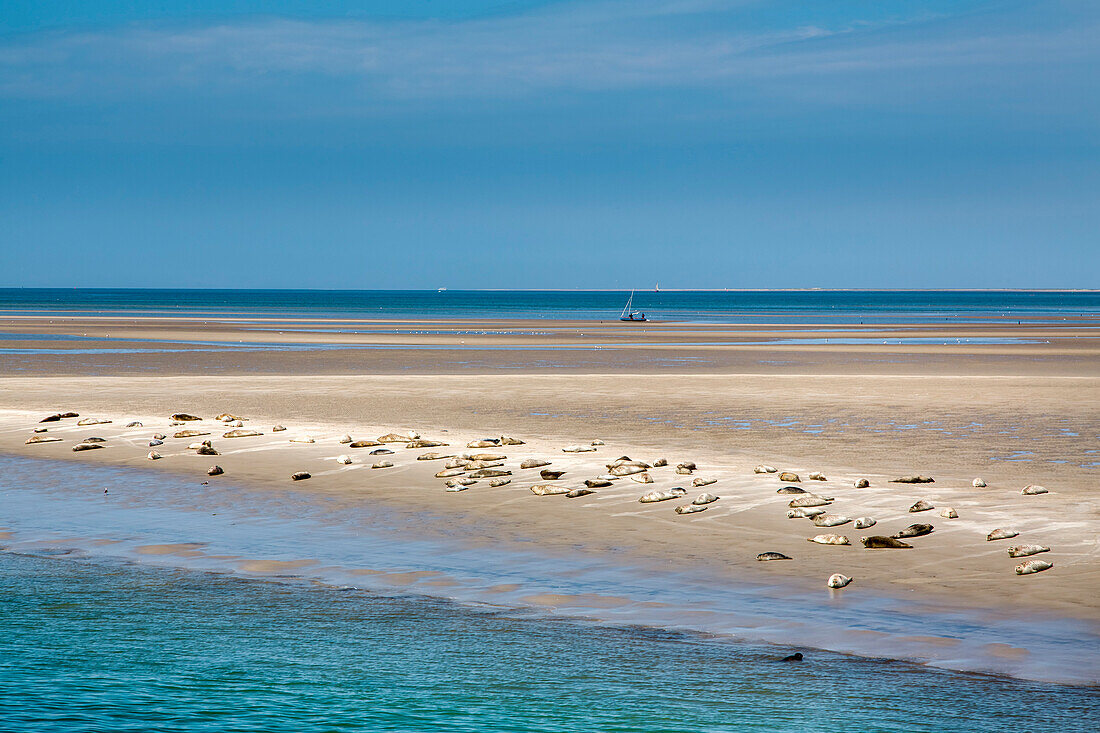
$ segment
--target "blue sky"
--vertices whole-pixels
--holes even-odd
[[[174,2],[6,0],[0,18],[0,286],[126,287],[523,288],[680,287],[1100,287],[1100,3],[1085,1],[830,2],[687,0],[308,2],[304,0]]]

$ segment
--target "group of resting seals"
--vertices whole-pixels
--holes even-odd
[[[499,487],[511,482],[511,471],[499,467],[507,456],[494,454],[464,454],[460,456],[429,453],[418,456],[417,460],[449,459],[457,461],[435,475],[447,479],[447,491],[463,491],[479,479],[491,478],[490,486]],[[624,456],[607,464],[607,473],[584,481],[584,488],[570,488],[554,483],[532,485],[529,491],[538,496],[563,495],[572,498],[587,496],[623,477],[641,483],[653,483],[648,470],[669,465],[663,458],[649,464]],[[789,503],[788,518],[807,518],[817,527],[835,527],[854,521],[850,518],[829,513],[823,508],[833,502],[833,498],[820,496],[794,486],[785,486],[776,493],[797,495]],[[371,455],[390,454],[394,451],[380,447],[388,443],[402,443],[408,448],[444,447],[447,443],[425,439],[413,430],[404,434],[390,433],[373,440],[355,441],[347,434],[339,441],[351,448],[378,447]],[[860,542],[866,549],[913,549],[913,545],[902,540],[929,534],[935,529],[931,524],[913,524],[891,536],[873,535],[861,537]],[[232,428],[221,435],[226,439],[262,436],[263,432],[242,427],[246,419],[225,412],[214,419]],[[540,479],[556,483],[566,471],[545,468],[551,461],[529,458],[520,463],[520,469],[541,468]],[[650,491],[640,496],[640,503],[655,503],[683,497],[688,492],[681,487]],[[720,497],[704,492],[690,503],[675,507],[676,514],[692,514],[704,511]],[[495,448],[524,445],[524,441],[506,436],[470,441],[468,448]],[[1053,562],[1033,558],[1015,566],[1016,575],[1028,575],[1051,569]],[[1051,551],[1048,547],[1033,544],[1009,547],[1009,557],[1022,558]],[[753,469],[756,474],[776,474],[784,483],[801,483],[801,477],[795,472],[779,472],[777,468],[762,464]],[[828,545],[851,545],[845,535],[823,534],[808,538],[809,542]],[[88,436],[71,449],[76,452],[104,448],[106,439]],[[63,439],[48,434],[48,428],[37,428],[26,444],[59,442]],[[178,411],[170,416],[170,425],[179,426],[202,421],[202,417]],[[587,444],[574,444],[561,449],[566,453],[593,452],[604,442],[595,440]],[[197,455],[219,455],[209,439],[189,446]],[[892,479],[890,483],[913,484],[935,483],[931,477],[913,475]],[[827,581],[828,588],[844,588],[852,582],[852,578],[836,572]],[[58,412],[41,419],[39,423],[51,423],[80,417],[76,412]],[[176,431],[172,438],[181,439],[211,435],[208,431],[188,428]],[[779,552],[764,552],[757,555],[757,561],[788,560],[793,558]],[[1014,530],[996,529],[986,538],[991,541],[1018,536]],[[908,508],[911,513],[930,511],[936,507],[923,498]],[[698,469],[695,462],[685,462],[676,466],[675,473],[690,476]],[[1044,486],[1027,485],[1021,493],[1030,497],[1049,493]],[[872,517],[858,517],[853,524],[858,530],[877,524]],[[112,423],[109,419],[83,418],[76,425],[87,426]],[[298,482],[312,477],[309,471],[296,471],[289,478]],[[697,477],[691,482],[697,487],[715,483],[717,479]],[[825,475],[817,471],[806,474],[810,481],[827,481]],[[959,515],[953,508],[944,508],[940,514],[949,520]],[[149,443],[150,447],[164,444],[165,436],[157,433]],[[223,475],[225,470],[215,464],[206,472],[210,476]],[[295,436],[290,442],[315,443],[311,436]],[[391,461],[378,461],[371,468],[394,467]],[[855,488],[870,488],[868,479],[858,479]],[[975,487],[986,487],[985,480],[976,477],[971,484]],[[336,460],[342,464],[352,464],[350,456],[342,455]],[[147,457],[151,460],[162,458],[158,452],[152,450]],[[271,432],[285,431],[285,427],[276,424]],[[141,422],[130,422],[126,427],[141,427]]]

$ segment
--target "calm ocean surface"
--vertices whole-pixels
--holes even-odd
[[[605,320],[617,318],[629,294],[621,291],[377,291],[0,289],[0,314],[30,313],[123,313],[131,315],[200,315],[226,317],[273,317],[429,319],[552,319]],[[632,304],[654,320],[699,323],[754,322],[777,323],[889,323],[983,322],[990,318],[1008,317],[1023,320],[1100,316],[1100,292],[1001,291],[637,291]]]
[[[1096,635],[1080,627],[1047,619],[983,622],[961,614],[930,616],[901,604],[813,601],[698,582],[682,570],[664,577],[606,563],[553,560],[541,552],[465,546],[451,538],[418,539],[419,518],[383,518],[368,507],[355,514],[291,494],[219,490],[145,470],[0,456],[0,504],[8,537],[0,542],[0,731],[427,731],[1093,731],[1100,712],[1097,687],[1067,686],[891,660],[913,634],[939,632],[977,640],[941,663],[962,666],[990,640],[1033,649],[1026,666],[1041,673],[1043,664],[1095,670]],[[547,610],[517,602],[526,593],[600,593],[644,601],[616,609]],[[769,644],[721,631],[721,623],[770,617],[789,643]],[[315,562],[264,578],[248,570],[249,559],[292,560],[304,555]],[[821,649],[846,647],[843,627],[857,640],[877,634],[880,654],[842,654]],[[195,550],[186,556],[142,552],[153,543],[192,542]],[[785,664],[778,659],[799,648],[808,659]],[[352,567],[373,569],[368,576],[348,572]],[[415,570],[430,572],[421,579],[406,577]]]

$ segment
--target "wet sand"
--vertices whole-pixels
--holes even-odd
[[[551,353],[567,368],[532,368],[530,352],[494,351],[487,366],[439,374],[432,350],[292,352],[270,351],[152,355],[172,362],[161,366],[122,354],[49,356],[66,366],[53,375],[8,365],[0,382],[0,450],[38,457],[137,465],[269,491],[290,491],[335,502],[378,504],[405,518],[428,512],[447,521],[425,528],[479,543],[513,542],[581,553],[622,554],[672,566],[682,563],[712,566],[735,584],[739,578],[781,582],[826,593],[825,580],[836,571],[856,579],[843,593],[885,592],[953,606],[1017,612],[1030,609],[1100,621],[1100,504],[1096,488],[1100,473],[1100,364],[1095,337],[1059,328],[1044,329],[1050,344],[940,345],[684,346],[677,326],[641,346]],[[560,482],[573,488],[605,471],[604,464],[622,455],[650,462],[664,456],[671,466],[650,471],[655,483],[643,485],[624,478],[586,498],[534,497],[538,471],[517,468],[523,457],[543,457],[567,472]],[[801,488],[836,498],[828,512],[878,520],[871,529],[814,527],[807,519],[789,520],[777,475],[752,473],[760,462],[799,473]],[[512,483],[493,488],[483,479],[466,491],[448,494],[434,474],[444,461],[415,461],[417,453],[506,453]],[[166,416],[179,410],[201,415],[220,456],[194,456],[185,446],[198,438],[167,440],[157,462],[145,460],[152,432],[173,433]],[[345,432],[360,440],[408,428],[451,445],[367,458],[370,448],[350,449],[337,441]],[[913,550],[865,550],[858,537],[893,533],[914,522],[931,522],[934,533],[912,540]],[[1048,545],[1052,571],[1017,577],[1007,547],[1027,543]],[[674,374],[653,365],[653,353],[691,354],[693,349],[715,355],[722,367],[713,371],[682,364]],[[212,417],[221,411],[241,415],[262,437],[226,439]],[[114,421],[80,429],[70,420],[38,426],[37,420],[60,409]],[[528,444],[500,449],[467,449],[469,440],[511,434]],[[673,509],[705,491],[722,497],[702,513],[678,516]],[[687,499],[641,505],[642,493],[677,486],[688,488]],[[73,453],[72,444],[91,434],[109,439],[107,449]],[[827,532],[849,536],[852,547],[821,546],[805,540]],[[64,442],[23,446],[33,427],[45,427]],[[915,472],[936,477],[933,485],[896,485],[888,479]],[[599,439],[607,443],[591,453],[565,454],[560,448]],[[1018,530],[1018,538],[988,543],[986,533],[1000,526]],[[794,560],[761,563],[754,558],[762,551],[780,551]],[[1051,493],[1032,497],[1019,493],[1026,484],[1043,484]],[[674,474],[681,460],[699,464],[694,476]],[[922,498],[937,509],[912,515],[907,508]],[[925,328],[946,338],[963,338],[962,330]],[[216,462],[226,475],[209,479],[204,471]],[[290,443],[289,438],[307,432],[316,443]],[[314,478],[291,483],[290,473],[305,470]],[[695,477],[717,478],[717,483],[695,489]],[[393,461],[394,468],[368,469],[380,458]],[[958,510],[958,520],[939,516],[945,506]],[[808,481],[810,471],[823,471],[828,481]],[[870,489],[854,489],[856,478],[870,479]],[[607,363],[587,372],[593,354]],[[969,484],[978,475],[989,484],[980,490]],[[343,453],[353,456],[349,467],[334,461]],[[143,422],[143,428],[123,429],[131,419]],[[276,422],[289,430],[271,434]]]

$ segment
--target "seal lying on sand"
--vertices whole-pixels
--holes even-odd
[[[259,431],[248,429],[236,429],[223,433],[223,438],[235,438],[248,437],[261,436],[264,434]]]
[[[1037,495],[1049,493],[1045,487],[1038,485],[1028,485],[1020,492],[1024,495]]]
[[[221,455],[218,451],[212,447],[207,445],[201,445],[196,451],[196,455]]]
[[[54,442],[62,442],[61,438],[39,434],[40,435],[33,435],[25,441],[25,444],[32,444]]]
[[[410,434],[404,434],[390,433],[380,436],[377,440],[382,443],[406,443],[417,438]]]
[[[910,513],[914,513],[932,510],[935,508],[930,502],[922,499],[911,506],[908,510]]]
[[[1013,538],[1020,534],[1016,531],[1011,529],[999,528],[990,532],[987,536],[987,541],[992,541]]]
[[[625,477],[630,475],[644,472],[648,466],[632,464],[625,464],[613,465],[608,472],[612,475]]]
[[[416,460],[421,461],[436,460],[454,458],[454,454],[446,454],[435,452],[429,452],[417,456]]]
[[[653,462],[652,467],[664,467],[668,465],[667,459],[663,458],[659,458]]]
[[[286,431],[287,428],[284,426],[278,424],[274,426],[273,426],[271,430],[271,432],[279,432]]]
[[[832,545],[850,545],[850,541],[846,536],[834,534],[822,534],[807,539],[807,541],[819,544]]]
[[[105,443],[108,441],[104,438],[95,436],[91,436],[84,438],[82,442],[87,443]]]
[[[112,423],[112,421],[107,419],[90,418],[86,418],[81,420],[76,424],[79,426],[86,426]]]
[[[784,472],[780,473],[778,477],[780,481],[790,483],[796,483],[801,482],[800,477],[796,473],[790,472]]]
[[[901,541],[893,537],[881,536],[870,536],[866,537],[862,537],[860,541],[867,549],[880,549],[884,548],[897,549],[913,549],[912,545]]]
[[[800,488],[796,487],[783,487],[777,490],[777,494],[784,495],[789,495],[805,494],[810,493]]]
[[[416,440],[410,441],[404,446],[408,449],[419,449],[426,448],[447,446],[449,444],[442,442],[429,440],[420,439]]]
[[[713,503],[719,499],[719,497],[715,495],[707,493],[701,494],[693,500],[693,504],[699,505],[703,505]]]
[[[833,500],[810,494],[791,500],[788,504],[789,508],[806,507],[814,507],[830,505]]]
[[[371,469],[382,469],[392,467],[395,465],[392,462],[383,460],[375,463],[371,465]]]
[[[779,470],[776,467],[764,464],[760,464],[754,468],[754,473],[760,474],[767,473],[775,473]]]
[[[589,488],[579,488],[568,491],[565,495],[568,498],[577,498],[589,495],[596,493],[596,492]]]
[[[919,484],[922,483],[934,483],[934,479],[930,477],[926,477],[921,475],[915,475],[911,476],[904,476],[889,480],[892,483]]]
[[[677,506],[675,510],[677,514],[686,514],[695,513],[707,510],[710,507],[703,505],[689,504],[685,505]]]
[[[1042,545],[1021,545],[1008,547],[1008,555],[1013,558],[1026,557],[1033,555],[1050,551],[1050,548]]]
[[[873,526],[877,523],[873,517],[858,517],[854,521],[854,527],[857,529],[864,529]]]
[[[361,440],[359,441],[355,441],[348,444],[348,448],[355,448],[376,447],[382,445],[380,442],[372,440]]]
[[[654,503],[679,498],[687,494],[686,490],[680,487],[677,487],[665,490],[654,490],[638,498],[639,503]]]
[[[918,524],[912,524],[905,528],[894,534],[893,537],[897,539],[924,536],[930,534],[934,529],[933,525],[917,523]]]
[[[498,439],[483,439],[469,442],[466,447],[469,448],[486,448],[497,447],[501,444]]]
[[[866,488],[870,486],[870,482],[864,478],[862,478],[857,480],[854,484],[854,488]]]
[[[101,443],[81,443],[72,447],[72,451],[77,452],[95,449],[105,448],[105,445]]]
[[[295,481],[305,480],[311,478],[311,474],[304,471],[292,473],[291,479]]]
[[[142,423],[138,421],[133,421],[131,422],[126,424],[125,427],[128,428],[132,428],[143,427]]]
[[[344,465],[351,465],[352,461],[351,457],[345,454],[341,454],[336,459],[337,463]]]
[[[811,521],[815,526],[822,527],[832,527],[841,525],[852,522],[851,518],[839,515],[829,514],[822,514],[812,518]]]
[[[808,474],[808,479],[812,480],[823,481],[827,480],[824,474],[820,472],[812,472]]]
[[[499,445],[509,446],[513,446],[524,445],[525,441],[519,439],[514,437],[502,435],[499,440]]]
[[[164,444],[164,440],[154,438],[148,442],[149,447],[154,447],[159,446]]]
[[[837,573],[830,576],[827,582],[827,586],[832,589],[837,589],[844,588],[852,582],[852,577]]]
[[[552,462],[541,459],[534,458],[530,458],[522,461],[520,465],[520,469],[525,469],[536,468],[548,465]]]
[[[976,488],[986,487],[987,485],[983,479],[979,477],[972,480],[972,486]]]
[[[511,478],[497,478],[489,481],[489,487],[498,487],[506,485],[511,482]]]
[[[211,433],[197,430],[182,430],[174,433],[173,438],[184,438],[196,437],[208,435]]]
[[[940,511],[940,516],[945,518],[952,519],[958,518],[958,512],[953,508],[948,507]]]
[[[542,469],[540,473],[541,478],[545,480],[559,480],[566,472],[562,470]]]
[[[228,413],[222,413],[214,417],[215,420],[223,422],[229,422],[242,421],[246,419],[245,418]]]
[[[486,468],[473,471],[469,475],[470,478],[491,478],[511,476],[512,472],[509,470],[494,468]]]
[[[588,479],[584,481],[586,488],[600,488],[612,486],[613,482],[609,480],[597,479]]]
[[[155,451],[150,451],[147,455],[147,460],[157,460],[162,458],[162,456],[159,452]]]
[[[562,452],[568,453],[591,452],[596,451],[596,447],[589,445],[583,445],[575,444],[562,448]]]
[[[1048,561],[1036,559],[1025,562],[1020,564],[1015,567],[1015,574],[1020,575],[1033,574],[1047,570],[1053,567],[1053,563]]]
[[[790,557],[778,552],[764,552],[756,556],[757,561],[787,560],[791,559]]]
[[[207,475],[212,476],[216,476],[221,475],[225,472],[220,466],[214,465],[207,471]]]
[[[171,420],[184,422],[193,421],[201,421],[202,418],[191,414],[185,413],[175,413],[170,416]]]
[[[786,515],[789,519],[804,518],[812,518],[826,513],[826,509],[822,508],[797,507],[789,510]]]
[[[654,482],[651,476],[646,472],[635,474],[629,476],[630,480],[634,481],[634,482],[646,484]]]
[[[530,491],[537,496],[562,495],[569,493],[572,490],[563,485],[557,484],[537,484],[530,487]]]
[[[391,455],[395,452],[386,448],[381,448],[372,451],[368,454],[373,456],[376,455]]]
[[[289,442],[310,444],[315,443],[315,439],[309,435],[299,435],[289,439]]]
[[[692,483],[693,487],[700,487],[710,485],[716,483],[718,479],[710,478],[704,478],[701,477],[693,479]]]
[[[465,475],[465,470],[461,468],[451,468],[449,469],[443,469],[435,474],[435,478],[447,478]]]

